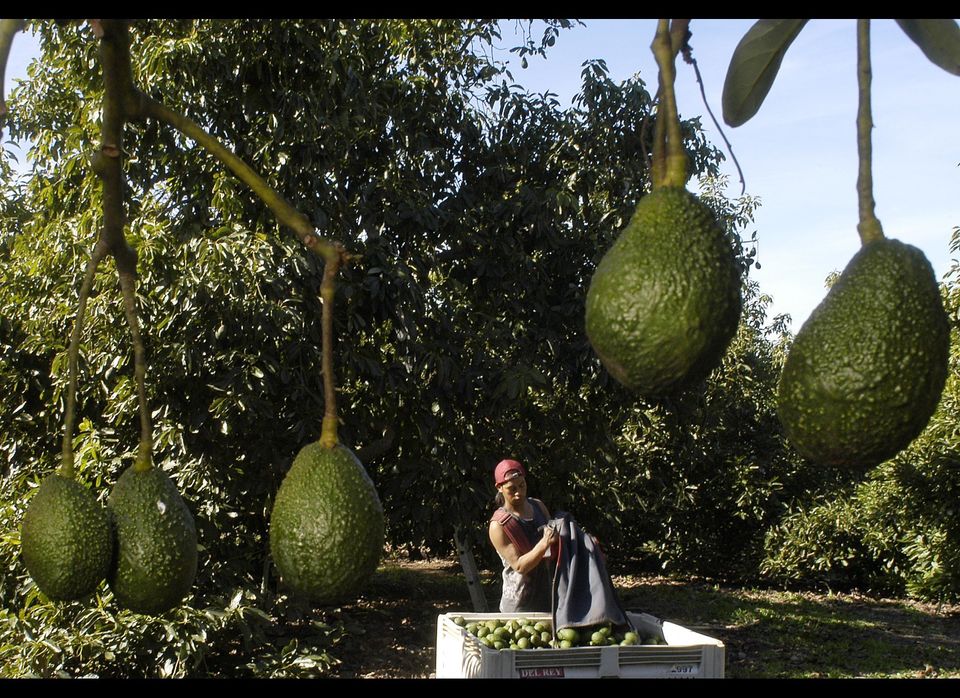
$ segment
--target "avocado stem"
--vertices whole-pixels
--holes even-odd
[[[676,74],[675,59],[688,35],[689,19],[659,19],[656,33],[651,48],[659,68],[659,91],[661,105],[658,109],[654,148],[653,188],[670,187],[684,187],[687,179],[687,157],[683,144],[674,87]]]
[[[871,104],[871,83],[872,77],[870,53],[870,19],[857,19],[857,59],[858,93],[857,137],[859,165],[857,185],[859,214],[858,232],[862,246],[872,241],[885,239],[881,224],[875,213],[875,201],[873,196],[871,131],[873,127]]]
[[[338,443],[338,418],[336,404],[336,391],[333,364],[333,309],[336,287],[336,277],[340,267],[347,257],[345,247],[335,242],[332,249],[324,254],[325,265],[321,286],[322,316],[322,370],[324,386],[324,400],[325,406],[320,439],[320,446],[329,449],[336,447]]]
[[[134,353],[134,370],[138,399],[141,428],[141,433],[135,467],[138,472],[149,470],[152,466],[152,428],[146,392],[146,370],[145,349],[140,331],[136,305],[136,274],[126,271],[119,274],[125,314],[130,329]]]
[[[662,116],[663,106],[662,96],[663,92],[662,80],[661,78],[656,99],[657,110],[654,124],[653,151],[651,159],[650,174],[653,190],[661,187],[666,176],[666,135],[665,120]]]
[[[84,322],[87,303],[93,284],[97,267],[109,250],[104,241],[100,238],[94,246],[80,290],[76,316],[68,350],[68,369],[69,379],[65,418],[61,465],[59,469],[60,475],[71,480],[75,478],[73,443],[73,433],[76,416],[76,398],[78,383],[78,360],[80,339]]]

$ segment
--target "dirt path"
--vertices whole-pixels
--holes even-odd
[[[435,669],[436,657],[435,649],[437,616],[444,613],[472,608],[469,596],[459,563],[447,560],[392,562],[378,573],[361,599],[342,610],[340,616],[348,633],[342,642],[331,651],[341,662],[336,675],[345,678],[430,678]]]

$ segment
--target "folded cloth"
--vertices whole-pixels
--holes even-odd
[[[606,568],[604,556],[597,541],[580,527],[570,514],[558,511],[556,518],[547,523],[560,533],[556,569],[554,580],[554,602],[553,625],[555,630],[567,627],[579,628],[609,623],[618,628],[625,626],[632,630],[633,626],[622,607]]]

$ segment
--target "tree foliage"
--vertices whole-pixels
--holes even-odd
[[[312,219],[321,235],[339,240],[363,258],[340,275],[335,316],[342,441],[357,449],[384,499],[392,545],[448,551],[455,526],[481,531],[492,492],[489,470],[503,454],[518,456],[540,475],[543,491],[570,505],[581,496],[568,475],[600,455],[609,439],[608,415],[628,397],[604,377],[581,332],[583,295],[593,266],[644,192],[650,95],[639,78],[615,85],[599,61],[585,64],[577,103],[564,110],[553,95],[529,95],[490,53],[463,50],[472,44],[488,48],[499,30],[495,21],[269,21],[137,21],[133,33],[134,77],[147,94],[182,111],[224,141]],[[129,128],[125,168],[128,234],[139,255],[140,309],[147,350],[156,462],[174,477],[197,521],[202,556],[194,595],[167,625],[142,624],[112,609],[107,590],[97,597],[99,615],[45,603],[22,570],[15,533],[33,485],[55,466],[66,385],[65,343],[74,319],[77,289],[99,225],[98,182],[87,162],[97,143],[101,85],[92,32],[72,24],[37,23],[44,56],[11,100],[11,134],[33,140],[33,171],[4,219],[13,230],[4,237],[2,373],[16,389],[3,394],[4,558],[10,560],[2,591],[4,609],[32,609],[21,621],[8,616],[12,638],[41,637],[62,649],[55,659],[41,640],[12,664],[21,673],[108,671],[85,658],[80,644],[49,634],[66,625],[129,650],[122,658],[131,675],[198,672],[196,628],[241,635],[255,645],[256,634],[230,599],[272,618],[283,610],[267,555],[266,522],[273,496],[296,451],[319,434],[322,400],[318,287],[323,266],[276,224],[269,211],[213,159],[179,135],[152,121]],[[131,352],[111,265],[103,264],[97,276],[82,340],[77,444],[79,477],[103,497],[135,451],[137,423]],[[713,172],[719,157],[692,121],[684,130],[698,171]],[[543,49],[555,41],[557,21],[544,33]],[[312,650],[323,664],[323,643]]]
[[[772,397],[789,338],[783,318],[766,318],[768,299],[747,276],[754,256],[745,234],[757,200],[725,198],[725,181],[714,178],[721,155],[706,141],[697,118],[683,123],[686,151],[742,263],[746,306],[737,336],[720,368],[693,391],[655,404],[636,399],[604,372],[583,334],[583,300],[591,273],[647,188],[652,98],[640,76],[615,84],[601,59],[583,64],[581,90],[571,106],[521,88],[492,48],[501,28],[495,20],[137,21],[132,26],[134,78],[146,94],[186,114],[229,146],[311,219],[321,233],[362,256],[340,272],[334,316],[341,440],[361,456],[384,502],[391,548],[447,553],[456,528],[472,534],[483,559],[496,562],[485,538],[494,463],[509,455],[527,464],[533,493],[598,533],[616,560],[639,559],[681,572],[754,578],[764,556],[764,537],[784,516],[837,489],[843,478],[805,462],[784,445]],[[277,223],[267,207],[197,145],[153,120],[130,126],[125,147],[128,235],[139,253],[140,310],[146,343],[156,462],[173,476],[196,519],[201,552],[196,588],[183,607],[157,620],[115,609],[106,586],[87,604],[52,605],[40,596],[19,559],[19,523],[35,485],[56,466],[67,382],[66,343],[74,321],[77,292],[100,222],[99,181],[87,163],[98,142],[102,87],[93,35],[86,26],[40,22],[42,58],[10,100],[10,134],[34,141],[30,177],[15,182],[0,158],[0,330],[0,469],[0,560],[0,661],[9,675],[315,675],[331,671],[338,621],[293,630],[284,620],[304,613],[277,586],[265,537],[272,499],[296,452],[319,435],[323,409],[319,289],[323,264]],[[138,424],[131,350],[112,265],[102,264],[89,302],[80,355],[79,431],[75,436],[79,478],[103,498],[136,451]],[[927,518],[912,531],[942,531],[903,554],[945,560],[957,534]],[[550,21],[538,45],[531,30],[518,56],[547,55],[569,21]]]

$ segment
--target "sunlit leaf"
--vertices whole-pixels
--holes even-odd
[[[750,28],[738,44],[731,59],[725,80],[722,97],[723,118],[726,123],[735,127],[743,124],[757,112],[772,86],[786,52],[808,20],[804,19],[760,19]]]
[[[897,19],[896,21],[910,39],[916,43],[931,62],[954,75],[960,75],[960,29],[955,19]]]

